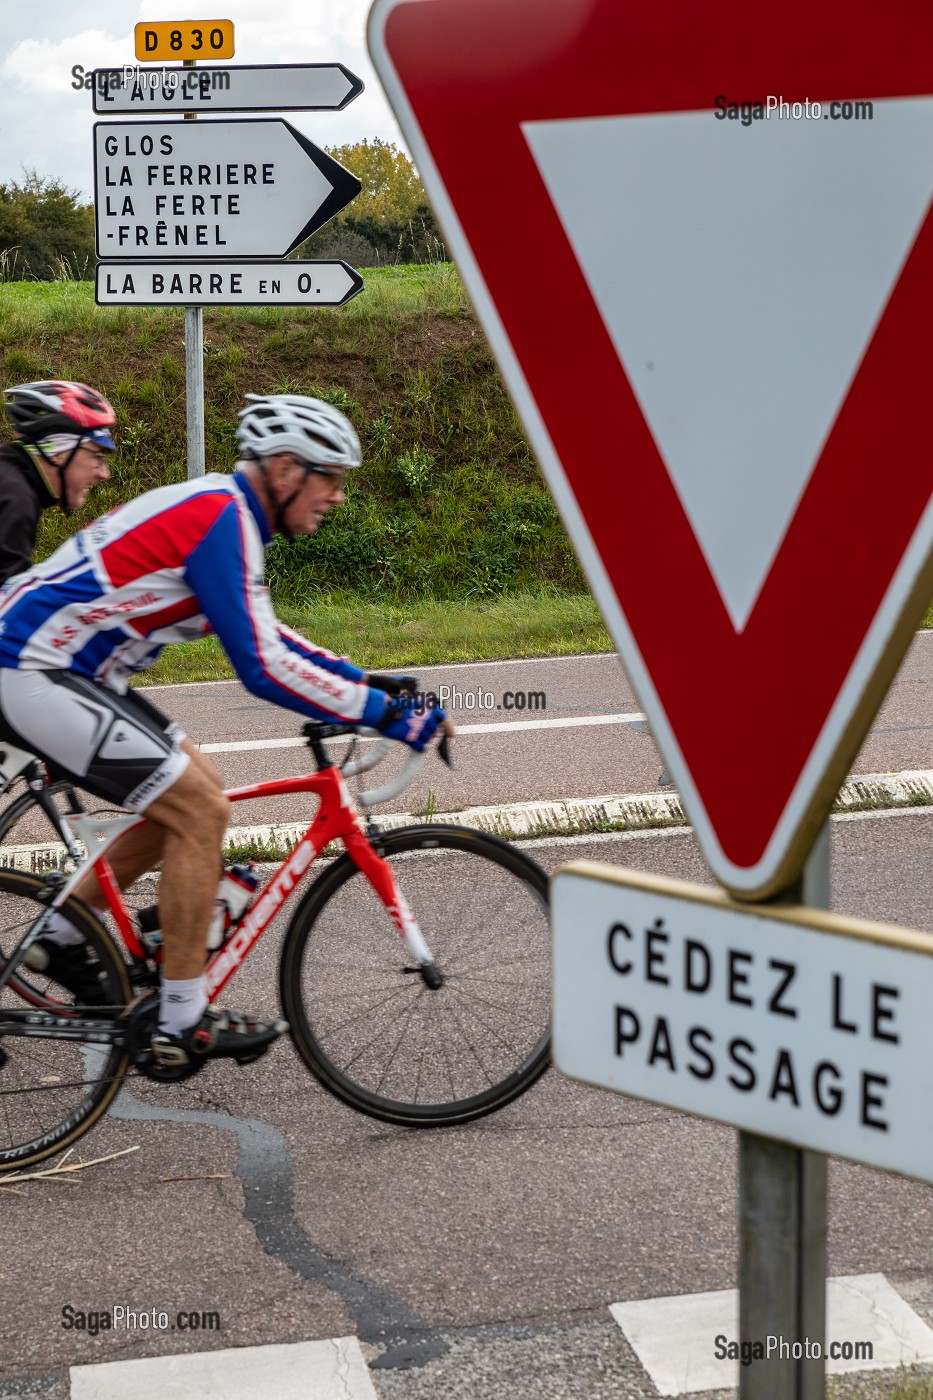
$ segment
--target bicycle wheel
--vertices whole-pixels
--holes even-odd
[[[34,845],[62,841],[62,830],[60,820],[56,824],[51,813],[52,807],[60,815],[82,810],[73,788],[69,783],[64,781],[44,786],[41,795],[26,785],[0,813],[0,844],[13,845]],[[5,864],[0,852],[0,865]],[[48,804],[48,811],[43,804]]]
[[[22,1012],[53,1013],[60,1024],[77,1015],[70,995],[43,975],[25,967],[15,969],[10,981],[0,989],[0,1171],[29,1165],[60,1151],[87,1131],[105,1111],[118,1090],[129,1063],[123,1047],[112,1043],[106,1029],[96,1043],[90,1030],[87,1038],[62,1039],[43,1036],[41,1025],[31,1025],[24,1036]],[[20,872],[0,871],[0,970],[24,934],[47,907],[48,885],[40,878]],[[100,960],[108,1001],[115,1007],[125,1007],[131,996],[126,967],[110,938],[88,907],[70,899],[62,909]]]
[[[392,1123],[424,1127],[464,1123],[504,1106],[527,1089],[548,1067],[550,1038],[550,931],[546,874],[523,853],[491,835],[467,828],[426,825],[386,833],[375,844],[392,868],[445,980],[437,990],[428,987],[408,957],[384,905],[347,854],[337,859],[310,888],[290,925],[283,950],[280,978],[284,1011],[301,1057],[326,1089],[359,1111]]]

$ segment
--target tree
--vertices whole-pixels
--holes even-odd
[[[69,190],[59,179],[40,177],[35,170],[26,170],[21,183],[0,184],[0,263],[7,277],[30,277],[40,280],[50,280],[66,274],[75,277],[88,277],[95,261],[93,205],[81,203],[79,191]]]
[[[415,169],[407,155],[392,144],[376,138],[371,142],[366,140],[327,149],[329,154],[353,173],[362,183],[362,191],[345,212],[357,218],[370,219],[381,226],[396,225],[411,218],[419,206],[426,204],[425,192]]]
[[[362,181],[362,192],[333,220],[301,246],[295,256],[313,258],[341,258],[361,266],[376,266],[388,263],[445,261],[447,254],[419,176],[408,156],[394,145],[376,138],[326,149],[330,155]]]

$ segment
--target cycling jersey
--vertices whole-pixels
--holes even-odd
[[[57,498],[53,495],[27,452],[18,442],[0,444],[0,586],[13,576],[29,568],[41,511],[56,502]]]
[[[312,645],[277,621],[272,610],[263,576],[264,548],[272,538],[263,509],[244,475],[212,475],[186,483],[156,489],[102,517],[73,537],[46,561],[14,579],[7,594],[0,594],[0,669],[73,671],[122,694],[131,675],[152,665],[165,644],[216,634],[243,684],[257,696],[315,719],[354,721],[374,726],[384,717],[389,697],[362,684],[365,673],[345,660]]]

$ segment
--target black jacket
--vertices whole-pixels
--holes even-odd
[[[30,567],[41,511],[56,502],[57,498],[52,494],[25,449],[15,442],[0,444],[0,587],[10,577]]]

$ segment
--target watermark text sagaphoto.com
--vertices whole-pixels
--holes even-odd
[[[498,700],[493,692],[480,689],[462,691],[455,686],[441,685],[434,691],[419,691],[405,697],[405,706],[420,714],[439,707],[451,712],[462,711],[486,711],[495,710],[516,712],[547,710],[546,692],[525,690],[503,692]]]
[[[868,100],[835,100],[823,103],[806,98],[802,101],[786,101],[782,95],[768,95],[764,102],[738,101],[732,100],[720,93],[714,100],[714,116],[719,120],[739,121],[743,126],[751,126],[753,121],[777,119],[782,120],[817,120],[846,121],[873,120],[873,103]]]
[[[78,1308],[69,1303],[61,1308],[61,1328],[67,1331],[82,1331],[94,1337],[105,1331],[137,1331],[178,1332],[220,1331],[222,1327],[219,1311],[184,1310],[173,1313],[157,1307],[131,1308],[125,1304],[115,1304],[111,1309],[89,1310]]]
[[[789,1341],[782,1336],[768,1335],[763,1341],[746,1339],[740,1342],[720,1334],[714,1338],[714,1354],[717,1360],[738,1360],[744,1366],[749,1366],[757,1361],[771,1361],[814,1359],[869,1361],[873,1360],[873,1343],[869,1341],[849,1341],[833,1340],[825,1347],[821,1342],[808,1339],[801,1341]]]
[[[96,87],[99,94],[106,98],[110,92],[125,88],[142,93],[159,93],[167,99],[177,95],[183,100],[192,100],[213,90],[230,90],[230,73],[221,69],[205,70],[160,67],[149,69],[127,64],[121,68],[105,69],[86,69],[82,64],[74,64],[71,70],[71,87],[76,90],[92,90]]]

